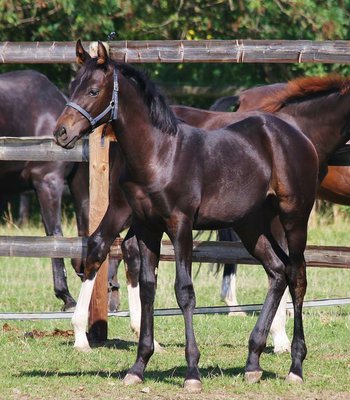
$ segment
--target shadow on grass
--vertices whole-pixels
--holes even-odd
[[[71,377],[86,377],[86,376],[106,378],[112,378],[122,380],[128,371],[126,370],[110,373],[110,371],[98,371],[94,370],[81,372],[68,371],[64,372],[43,370],[37,370],[22,372],[12,375],[16,378],[28,377],[33,378],[49,378],[54,377],[58,378]],[[160,382],[177,386],[182,386],[174,381],[179,378],[183,380],[186,373],[186,367],[183,366],[174,368],[163,371],[156,370],[152,371],[145,371],[145,383],[154,382]],[[202,379],[214,379],[221,376],[222,377],[226,376],[234,378],[235,377],[242,377],[242,381],[244,378],[244,368],[236,367],[223,369],[218,367],[209,367],[205,368],[200,368]],[[263,371],[262,380],[279,379],[283,379],[275,373],[268,371]]]
[[[117,350],[127,350],[134,347],[137,347],[137,341],[128,341],[121,339],[118,338],[114,339],[109,339],[105,341],[101,342],[95,342],[89,341],[90,347],[93,348],[107,348]],[[185,344],[182,342],[177,342],[175,343],[173,342],[170,344],[159,343],[164,350],[166,351],[168,347],[185,348]],[[263,353],[268,354],[274,354],[274,350],[273,346],[268,346],[264,349]],[[238,345],[230,343],[225,343],[220,345],[226,348],[236,349]],[[66,346],[66,342],[62,342],[62,346]],[[72,344],[73,346],[73,341]]]
[[[137,346],[137,342],[135,341],[127,341],[120,339],[116,338],[118,339],[109,339],[105,341],[101,342],[93,342],[89,341],[91,348],[105,348],[122,350],[126,350],[131,348]]]
[[[105,341],[101,342],[95,342],[89,341],[90,347],[93,348],[101,348],[105,347],[106,348],[122,350],[127,350],[136,346],[137,346],[137,342],[135,341],[128,341],[117,338],[115,339],[109,339]],[[60,345],[66,347],[67,345],[66,341],[60,343]],[[74,341],[71,342],[73,348],[74,344]]]

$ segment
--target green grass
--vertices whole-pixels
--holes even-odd
[[[105,345],[94,349],[91,353],[83,354],[73,351],[73,336],[54,335],[56,328],[65,331],[71,330],[70,321],[27,321],[23,322],[3,321],[0,325],[5,327],[0,333],[0,399],[60,399],[185,399],[190,398],[207,399],[330,399],[350,399],[350,306],[309,309],[305,309],[305,332],[309,352],[304,364],[305,383],[300,387],[288,386],[284,381],[290,365],[290,356],[286,354],[276,356],[272,352],[270,341],[260,363],[265,371],[261,383],[251,386],[244,383],[244,367],[247,354],[247,340],[256,320],[255,314],[244,317],[229,317],[225,315],[202,315],[194,318],[196,336],[201,353],[200,368],[202,374],[204,390],[201,395],[186,395],[181,389],[186,365],[184,355],[184,330],[182,317],[155,317],[156,338],[165,347],[165,352],[153,356],[146,371],[144,385],[128,388],[122,386],[121,379],[135,360],[136,344],[127,318],[110,318],[109,323],[109,339]],[[0,258],[2,276],[0,284],[0,311],[55,311],[60,309],[62,303],[53,296],[50,259]],[[350,297],[350,270],[309,268],[308,273],[308,287],[306,299],[340,297]],[[240,266],[238,274],[238,298],[242,304],[262,302],[266,292],[267,282],[263,269],[255,266]],[[220,305],[219,292],[221,277],[214,276],[211,266],[194,264],[194,271],[197,306]],[[309,243],[336,245],[347,245],[350,241],[347,222],[337,226],[328,225],[309,230]],[[159,277],[156,301],[156,307],[177,307],[173,289],[174,269],[172,263],[162,263],[159,269]],[[13,226],[1,225],[0,235],[44,235],[41,226],[20,230]],[[70,291],[77,298],[80,284],[66,260]],[[127,308],[124,273],[119,276],[122,286],[122,310]],[[76,234],[72,225],[66,223],[64,231],[68,237]],[[293,320],[289,319],[287,329],[292,334]]]

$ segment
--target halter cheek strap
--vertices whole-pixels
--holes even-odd
[[[118,89],[119,91],[118,82],[117,69],[115,66],[113,73],[113,89],[112,98],[109,104],[106,109],[97,116],[93,118],[90,113],[76,103],[72,102],[69,102],[65,105],[74,109],[84,116],[88,120],[90,124],[91,132],[96,128],[99,121],[102,120],[110,111],[110,118],[107,123],[117,119],[118,109]]]

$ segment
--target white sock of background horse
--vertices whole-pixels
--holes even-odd
[[[291,344],[289,339],[286,333],[286,312],[287,300],[289,291],[287,287],[284,293],[274,319],[271,326],[270,333],[271,334],[274,346],[274,353],[291,352]]]
[[[141,314],[141,305],[139,289],[139,285],[133,287],[128,281],[127,285],[128,297],[129,308],[130,320],[130,326],[133,332],[135,332],[138,340],[140,336]],[[160,352],[164,350],[160,344],[154,339],[154,344],[155,352]]]
[[[224,276],[222,280],[221,291],[221,297],[222,301],[224,301],[227,306],[237,306],[238,304],[236,293],[236,274],[234,273],[227,276]],[[244,315],[247,313],[243,312],[231,312],[230,311],[229,316],[240,315]]]
[[[92,280],[85,280],[82,284],[77,303],[73,316],[71,321],[74,329],[75,342],[74,347],[81,351],[87,351],[91,350],[86,334],[87,324],[88,326],[89,307],[95,280],[96,279],[96,275]]]

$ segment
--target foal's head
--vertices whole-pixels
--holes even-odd
[[[70,101],[58,119],[54,133],[57,143],[63,147],[68,148],[73,148],[76,141],[84,135],[91,132],[94,128],[107,122],[114,117],[114,107],[117,99],[113,89],[114,67],[110,61],[106,50],[103,44],[99,41],[98,46],[97,57],[92,58],[84,49],[79,39],[76,45],[77,62],[81,67],[71,85],[71,92]]]
[[[118,64],[109,59],[106,49],[102,43],[98,43],[97,57],[93,58],[85,51],[79,39],[76,46],[77,62],[82,66],[71,86],[71,95],[70,100],[57,122],[54,135],[58,144],[66,148],[73,148],[77,140],[85,134],[89,133],[96,127],[109,121],[114,121],[124,113],[118,106],[118,80],[121,76],[123,89],[121,93],[124,107],[123,108],[131,117],[135,116],[135,108],[137,115],[144,113],[147,121],[157,129],[172,135],[177,133],[177,120],[164,98],[153,83],[146,75],[125,63]],[[138,109],[138,104],[143,106]]]

